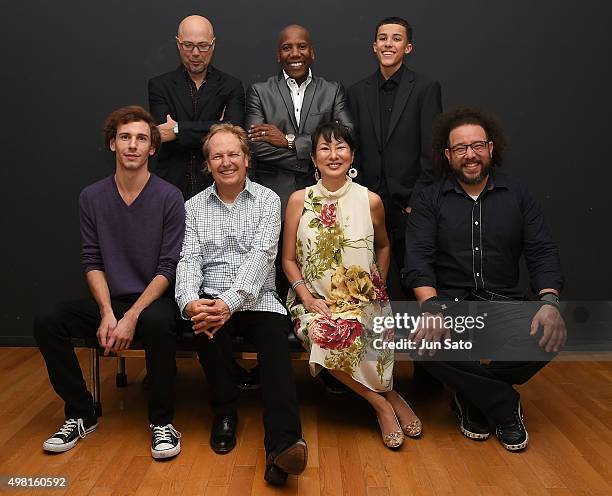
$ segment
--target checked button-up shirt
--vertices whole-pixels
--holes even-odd
[[[274,261],[276,257],[281,226],[280,200],[277,194],[269,189],[247,179],[244,190],[238,195],[233,204],[227,205],[221,201],[214,184],[185,203],[186,223],[185,236],[178,266],[175,293],[176,301],[184,317],[184,307],[191,301],[196,300],[204,293],[223,300],[232,312],[248,310],[287,314],[276,293]]]

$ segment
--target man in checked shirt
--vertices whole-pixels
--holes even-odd
[[[177,269],[176,300],[183,317],[193,323],[200,360],[211,388],[214,417],[210,439],[211,448],[218,453],[228,453],[236,445],[238,390],[233,376],[232,337],[234,333],[248,334],[253,340],[258,352],[264,408],[265,447],[267,456],[265,480],[272,484],[284,484],[288,474],[297,475],[304,470],[307,459],[306,443],[302,438],[295,387],[288,346],[289,321],[285,309],[275,294],[275,261],[281,224],[280,199],[273,191],[249,180],[247,174],[250,156],[246,132],[240,127],[225,123],[213,126],[202,147],[205,163],[214,181],[210,187],[186,202],[186,231],[181,256]]]

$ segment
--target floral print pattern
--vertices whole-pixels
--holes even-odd
[[[296,260],[308,288],[314,297],[327,299],[332,317],[307,312],[293,290],[289,290],[288,303],[294,326],[294,332],[310,352],[311,371],[315,374],[323,367],[343,371],[372,390],[383,391],[392,388],[393,350],[376,348],[373,341],[386,342],[393,340],[393,329],[377,335],[373,330],[374,317],[391,315],[387,294],[375,261],[373,226],[370,215],[367,189],[348,180],[347,184],[337,192],[328,192],[320,183],[307,189],[296,241]]]

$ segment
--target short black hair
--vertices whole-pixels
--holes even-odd
[[[326,142],[331,142],[333,137],[338,141],[344,141],[354,153],[356,145],[351,129],[337,120],[335,121],[325,122],[320,124],[312,134],[312,153],[315,154],[317,143],[322,136]]]
[[[375,33],[374,40],[376,41],[378,33],[378,30],[381,26],[389,24],[397,24],[405,27],[407,33],[408,41],[412,43],[413,30],[410,24],[403,18],[395,16],[385,18],[378,22],[375,29]]]
[[[503,162],[503,158],[507,145],[507,140],[499,123],[493,116],[480,109],[472,107],[460,107],[460,108],[440,114],[433,123],[432,136],[432,159],[435,171],[440,175],[443,175],[451,169],[445,154],[445,150],[449,147],[449,138],[451,131],[463,125],[476,125],[480,126],[484,129],[487,139],[493,142],[492,166],[501,166]]]

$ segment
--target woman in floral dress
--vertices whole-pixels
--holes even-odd
[[[336,378],[367,400],[375,408],[386,447],[397,448],[403,443],[404,434],[415,438],[422,431],[420,422],[405,400],[393,389],[393,349],[384,345],[393,341],[393,329],[375,332],[374,319],[392,315],[384,284],[390,260],[390,246],[385,227],[384,210],[380,196],[353,182],[346,174],[354,158],[353,139],[349,129],[337,123],[322,124],[313,135],[312,159],[321,178],[314,186],[295,192],[289,199],[285,218],[283,248],[283,268],[291,285],[288,296],[288,305],[294,325],[294,332],[310,352],[311,373],[315,375],[325,367]]]

